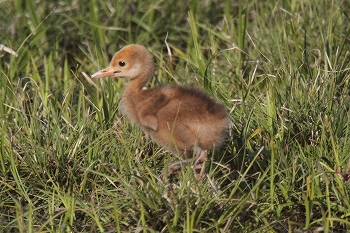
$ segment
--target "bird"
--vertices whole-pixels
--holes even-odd
[[[227,136],[229,126],[231,122],[225,105],[216,101],[203,91],[196,88],[179,85],[175,85],[165,84],[150,88],[145,88],[146,84],[151,80],[154,74],[154,64],[153,57],[145,46],[137,44],[131,44],[124,47],[119,51],[115,53],[108,67],[95,73],[90,77],[93,79],[106,77],[125,78],[129,81],[126,86],[122,94],[121,102],[121,106],[124,113],[130,121],[136,124],[143,130],[158,144],[174,154],[184,157],[186,159],[171,163],[167,166],[167,175],[170,175],[179,170],[182,166],[191,164],[198,165],[204,164],[207,159],[207,151],[212,150],[221,146]]]

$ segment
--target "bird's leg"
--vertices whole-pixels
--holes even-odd
[[[197,154],[196,158],[197,158],[194,164],[194,168],[197,175],[197,179],[201,180],[200,179],[202,178],[205,168],[205,163],[207,159],[207,150],[203,150],[202,148],[197,147],[197,151],[196,152]],[[196,168],[200,169],[199,173],[198,174]]]
[[[194,163],[194,167],[196,170],[197,166],[202,165],[200,168],[201,168],[201,170],[199,174],[200,176],[201,177],[205,167],[203,163],[206,161],[207,157],[207,151],[197,146],[196,149],[196,157],[184,160],[171,163],[168,167],[168,175],[170,175],[172,174],[181,168],[181,166],[185,166],[189,164]]]

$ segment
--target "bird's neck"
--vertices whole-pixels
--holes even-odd
[[[145,64],[150,64],[148,65],[144,65],[143,68],[143,72],[139,73],[137,76],[133,77],[127,85],[126,89],[124,90],[127,92],[138,92],[142,90],[142,89],[152,77],[154,72],[153,62],[149,62]]]
[[[144,77],[137,77],[133,79],[126,85],[126,87],[124,91],[123,90],[122,102],[122,106],[127,116],[134,122],[139,122],[139,121],[137,114],[138,109],[139,111],[140,103],[146,98],[145,94],[145,90],[142,89],[146,84],[150,78]]]
[[[149,81],[150,77],[144,76],[139,76],[133,79],[128,83],[126,87],[125,92],[139,92],[146,84]]]

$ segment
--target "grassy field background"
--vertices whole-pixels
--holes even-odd
[[[1,0],[0,5],[0,42],[3,46],[0,54],[0,232],[347,232],[350,228],[350,199],[349,194],[350,162],[350,87],[350,2],[339,0],[218,1],[194,0],[189,1],[69,0]],[[180,174],[168,179],[159,177],[162,168],[177,158],[155,144],[136,126],[129,123],[118,107],[125,80],[104,79],[91,81],[88,76],[106,66],[115,52],[130,43],[144,44],[152,53],[157,67],[155,77],[148,87],[164,83],[178,83],[194,86],[204,90],[226,105],[233,123],[230,136],[219,150],[212,152],[206,167],[206,174],[202,180],[197,180],[190,167],[183,168]]]

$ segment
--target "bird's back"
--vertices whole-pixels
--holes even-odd
[[[153,110],[159,125],[157,131],[147,130],[155,140],[167,148],[171,147],[171,144],[175,145],[177,150],[190,150],[196,144],[204,149],[210,149],[221,144],[226,134],[230,121],[225,106],[217,102],[203,92],[193,88],[167,85],[157,87],[150,90],[147,94],[148,98],[153,98],[155,102],[160,101],[164,102],[162,106]],[[154,102],[152,106],[158,106]]]

